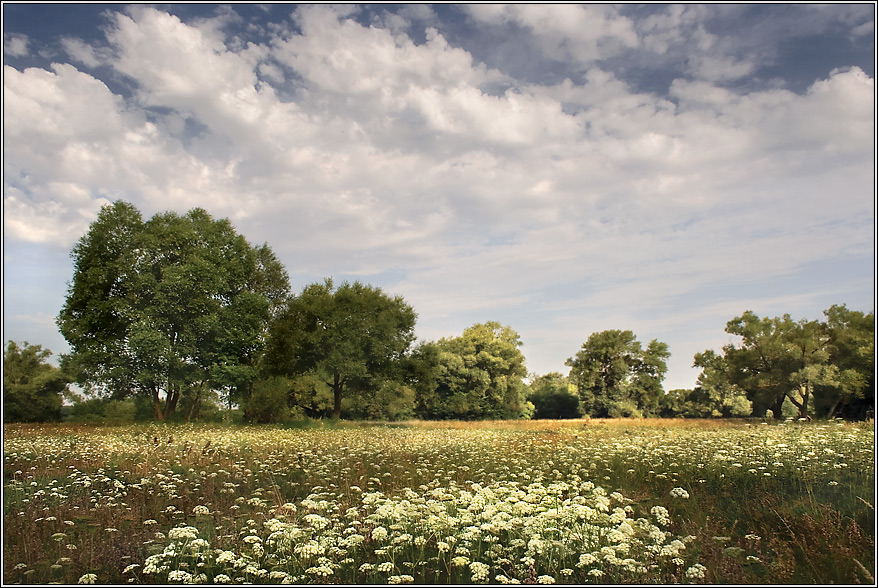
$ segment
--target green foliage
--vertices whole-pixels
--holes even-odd
[[[159,214],[145,222],[134,206],[121,201],[103,208],[87,233],[73,248],[74,276],[57,324],[73,350],[63,363],[88,390],[120,400],[133,394],[151,398],[156,419],[164,420],[171,416],[184,396],[193,395],[187,407],[187,418],[197,417],[199,400],[211,389],[244,387],[255,379],[270,313],[282,302],[288,289],[286,274],[267,246],[252,248],[227,219],[213,220],[205,210],[196,208],[184,216],[171,212]]]
[[[437,391],[440,368],[439,359],[441,352],[438,344],[434,342],[420,342],[406,358],[403,371],[405,384],[415,392],[415,416],[422,418],[431,418],[425,415],[434,414],[438,401]]]
[[[416,313],[401,297],[390,297],[380,289],[357,282],[334,288],[331,278],[322,283],[306,286],[298,297],[291,298],[272,325],[269,351],[266,361],[267,369],[276,374],[296,378],[307,376],[312,383],[320,382],[333,392],[332,416],[341,418],[343,398],[349,395],[374,395],[389,380],[401,380],[407,352],[413,343]]]
[[[727,323],[726,332],[740,339],[717,352],[708,350],[695,356],[695,366],[702,368],[696,388],[662,393],[669,347],[656,339],[644,347],[631,331],[609,330],[592,334],[575,356],[566,360],[570,375],[546,374],[526,387],[522,344],[516,331],[495,322],[473,325],[458,337],[423,343],[413,348],[416,313],[404,300],[358,282],[334,288],[332,280],[306,286],[298,296],[291,296],[287,272],[268,245],[252,247],[226,219],[216,220],[199,207],[182,216],[169,211],[145,220],[133,205],[120,201],[105,207],[73,249],[74,275],[56,323],[72,348],[60,370],[42,362],[47,354],[38,347],[20,349],[10,342],[5,373],[4,419],[28,421],[60,418],[60,397],[71,379],[105,402],[88,401],[69,409],[73,419],[109,422],[139,420],[148,406],[156,419],[226,420],[236,403],[247,422],[281,422],[290,418],[467,419],[678,416],[693,417],[730,417],[756,415],[864,418],[874,411],[874,316],[835,305],[824,313],[826,321],[794,321],[788,316],[762,319],[749,311]]]
[[[4,353],[3,379],[3,414],[4,422],[21,422],[58,421],[61,417],[62,396],[67,393],[70,380],[62,370],[46,362],[52,352],[45,350],[39,345],[31,345],[26,341],[22,346],[10,340]]]
[[[694,365],[703,369],[698,378],[698,386],[688,393],[680,415],[688,417],[739,417],[750,416],[753,407],[751,401],[747,399],[745,390],[732,383],[731,368],[725,357],[708,350],[704,353],[696,354]]]
[[[292,414],[289,404],[289,391],[291,387],[290,379],[278,376],[259,380],[254,384],[252,392],[247,400],[244,411],[249,421],[257,423],[277,423],[287,421]]]
[[[557,372],[553,372],[535,378],[530,384],[528,399],[534,406],[533,419],[570,419],[579,417],[579,399],[575,392],[571,392],[567,377]]]
[[[835,376],[833,380],[815,384],[815,410],[820,414],[832,418],[839,415],[849,418],[861,419],[866,417],[868,411],[874,410],[875,400],[874,360],[875,356],[874,341],[874,314],[848,310],[845,305],[835,305],[823,312],[826,317],[824,328],[828,338],[826,349],[829,355],[828,361],[835,369]]]
[[[456,419],[487,419],[522,418],[533,409],[527,405],[526,393],[527,389],[522,379],[526,376],[525,359],[519,348],[522,344],[518,334],[508,326],[503,326],[496,322],[488,322],[468,327],[460,337],[440,339],[435,345],[438,355],[435,390],[424,390],[418,404],[421,418]]]
[[[140,421],[149,420],[151,416],[151,406],[142,399],[133,399],[117,400],[105,398],[92,398],[75,402],[70,408],[69,413],[64,420],[76,423],[84,423],[118,425],[129,424]]]
[[[568,359],[566,363],[570,368],[569,380],[577,389],[581,402],[580,409],[584,414],[594,417],[625,416],[652,416],[658,414],[662,388],[661,384],[667,370],[666,361],[670,356],[667,345],[657,340],[651,341],[644,350],[632,331],[609,330],[592,334],[575,357]]]
[[[414,417],[415,398],[415,390],[397,381],[387,380],[372,394],[362,394],[345,398],[343,402],[343,414],[346,418],[362,420],[383,420],[394,421],[410,419]]]
[[[849,311],[844,305],[825,310],[826,322],[801,320],[793,321],[788,314],[771,319],[758,317],[750,310],[728,322],[725,332],[740,337],[739,342],[724,346],[722,356],[710,350],[695,355],[695,366],[704,369],[698,382],[714,404],[718,401],[725,416],[733,410],[742,412],[745,404],[737,398],[744,392],[752,405],[753,414],[763,415],[770,411],[775,418],[790,416],[790,405],[796,409],[792,416],[804,417],[814,416],[832,418],[842,413],[851,418],[863,418],[868,410],[874,407],[874,314]]]
[[[683,389],[671,390],[660,399],[660,405],[659,416],[666,418],[682,417],[689,418],[741,417],[746,417],[752,415],[752,404],[747,398],[743,391],[737,390],[727,394],[728,389],[699,386],[691,390]]]

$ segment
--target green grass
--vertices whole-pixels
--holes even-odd
[[[412,581],[420,583],[536,582],[573,583],[874,583],[874,432],[871,426],[836,423],[789,423],[765,425],[749,421],[609,420],[541,421],[358,423],[312,421],[287,427],[166,425],[103,427],[65,425],[4,427],[4,583],[72,583],[93,572],[98,583],[164,583],[194,579],[209,582],[383,583]],[[663,522],[655,509],[665,509],[669,518]]]

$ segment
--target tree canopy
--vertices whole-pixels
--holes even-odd
[[[648,416],[658,414],[659,400],[663,393],[661,383],[667,370],[666,361],[670,356],[667,345],[657,340],[652,340],[644,349],[632,331],[606,330],[591,335],[577,354],[565,362],[570,368],[569,379],[579,393],[582,413],[595,417]]]
[[[3,414],[4,422],[22,422],[55,421],[60,420],[63,396],[68,392],[69,379],[61,369],[47,362],[52,353],[38,345],[31,345],[25,341],[22,346],[10,340],[4,352],[3,379]]]
[[[749,310],[727,323],[726,332],[738,337],[738,341],[724,346],[722,356],[710,350],[695,356],[695,365],[704,369],[700,380],[712,382],[714,386],[744,390],[756,415],[764,415],[769,409],[776,418],[781,418],[785,402],[793,405],[801,418],[816,416],[831,418],[842,412],[860,415],[874,405],[874,315],[849,310],[843,305],[837,305],[824,312],[826,322],[804,320],[795,321],[787,314],[780,317],[761,318]]]
[[[104,207],[71,252],[75,270],[56,323],[73,350],[62,357],[60,370],[43,362],[48,353],[37,346],[11,344],[6,353],[7,420],[56,419],[59,399],[69,379],[83,386],[86,392],[140,414],[151,405],[154,418],[163,421],[180,411],[190,420],[204,410],[217,412],[220,398],[229,411],[237,403],[247,421],[268,422],[303,414],[314,417],[463,419],[679,416],[720,417],[773,414],[778,418],[793,411],[800,416],[864,418],[874,410],[874,316],[837,305],[824,312],[825,320],[794,320],[788,315],[762,319],[749,310],[728,322],[725,331],[736,338],[719,352],[710,349],[694,355],[694,365],[702,369],[694,389],[664,392],[662,385],[670,355],[668,345],[654,338],[644,347],[630,330],[607,330],[591,334],[575,356],[566,359],[570,374],[551,373],[535,378],[528,387],[521,337],[512,328],[493,321],[471,325],[459,336],[415,343],[416,312],[404,299],[358,281],[335,287],[331,278],[305,287],[293,297],[287,272],[268,245],[253,246],[225,219],[216,220],[200,207],[183,214],[160,212],[147,221],[131,203],[119,201]]]
[[[523,379],[526,375],[525,359],[520,350],[522,344],[519,335],[512,328],[493,321],[470,326],[458,337],[441,339],[436,343],[438,365],[435,389],[427,392],[420,400],[420,410],[424,418],[455,419],[519,418],[533,409],[526,399],[526,388]]]
[[[313,407],[314,397],[322,386],[332,393],[332,416],[341,417],[343,397],[351,394],[361,396],[375,393],[380,390],[384,381],[400,375],[404,359],[414,341],[415,311],[399,296],[389,296],[380,289],[357,282],[344,283],[336,289],[331,280],[306,286],[299,295],[291,298],[272,325],[270,348],[267,363],[275,374],[293,377],[308,384],[295,401]]]
[[[73,350],[64,360],[81,384],[119,399],[136,393],[152,398],[156,419],[164,420],[174,413],[182,396],[189,395],[196,409],[200,395],[213,388],[241,386],[257,378],[256,362],[263,346],[271,308],[282,301],[287,290],[286,273],[266,245],[255,249],[236,231],[227,219],[215,220],[199,207],[182,216],[172,212],[161,213],[144,222],[139,211],[129,203],[119,201],[103,208],[87,233],[73,248],[74,274],[57,324]]]

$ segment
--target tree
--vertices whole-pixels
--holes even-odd
[[[830,364],[835,367],[837,374],[833,383],[821,382],[815,386],[815,404],[819,414],[831,418],[840,415],[850,418],[865,418],[869,411],[874,411],[875,390],[874,369],[874,314],[850,310],[844,305],[835,305],[823,312],[826,317],[824,327],[827,339],[826,344]]]
[[[261,331],[258,345],[240,348],[239,361],[222,363],[216,375],[217,382],[226,392],[226,397],[229,403],[236,401],[243,406],[246,420],[263,422],[266,413],[258,400],[252,398],[258,381],[262,386],[258,399],[267,399],[265,391],[276,389],[276,382],[260,382],[264,369],[263,360],[265,347],[268,340],[271,321],[279,317],[291,295],[291,290],[287,271],[267,244],[255,248],[256,260],[256,270],[250,285],[253,292],[264,297],[268,302],[268,319],[260,322]]]
[[[850,311],[843,306],[834,306],[826,312],[827,322],[803,320],[795,321],[788,315],[772,318],[760,318],[750,310],[726,323],[726,332],[740,337],[739,342],[725,345],[721,356],[709,351],[696,355],[694,364],[705,369],[700,379],[715,386],[745,390],[756,414],[764,414],[769,409],[776,418],[782,418],[784,403],[794,405],[799,417],[820,416],[832,417],[851,401],[858,406],[860,415],[874,405],[873,352],[874,323],[872,315]]]
[[[414,415],[421,418],[435,418],[439,401],[437,391],[439,383],[441,350],[437,342],[425,341],[418,344],[407,357],[404,371],[406,383],[414,390],[415,395],[414,402]]]
[[[59,368],[47,363],[46,359],[52,355],[51,351],[42,349],[41,345],[31,345],[26,341],[22,346],[10,340],[4,354],[3,379],[4,383],[3,400],[3,410],[4,422],[60,421],[63,396],[68,393],[69,378]]]
[[[746,391],[732,383],[731,367],[726,357],[716,354],[712,349],[695,355],[694,366],[702,368],[702,373],[698,376],[697,387],[685,396],[682,415],[692,417],[742,417],[751,415],[753,403],[747,399]]]
[[[138,210],[129,203],[119,201],[103,208],[87,233],[73,248],[74,274],[57,324],[73,350],[63,361],[87,389],[119,399],[135,394],[151,398],[156,419],[165,420],[174,414],[182,397],[189,395],[187,417],[196,415],[202,399],[218,388],[243,386],[257,377],[256,359],[261,353],[271,308],[283,294],[283,278],[267,245],[256,249],[235,231],[228,219],[215,220],[204,210],[196,207],[184,216],[171,212],[161,213],[144,222]]]
[[[518,418],[529,415],[532,408],[526,398],[526,388],[523,379],[526,375],[525,360],[519,348],[522,344],[519,335],[509,327],[493,321],[468,327],[460,337],[440,339],[435,345],[438,352],[438,367],[435,377],[436,385],[433,390],[422,394],[418,402],[420,414],[423,418],[457,419]]]
[[[667,359],[671,356],[666,343],[653,339],[642,352],[638,363],[633,366],[633,376],[629,393],[629,398],[633,401],[644,416],[657,416],[659,409],[659,400],[664,393],[662,385],[667,369]]]
[[[753,402],[755,414],[764,414],[769,409],[777,419],[781,418],[783,403],[791,389],[791,376],[795,370],[793,366],[795,353],[789,342],[790,335],[796,329],[796,325],[789,315],[772,319],[759,317],[751,311],[746,311],[744,314],[729,321],[725,329],[727,333],[740,337],[740,343],[736,345],[731,343],[723,347],[724,359],[728,366],[727,377],[730,384],[734,384],[747,391],[748,399]]]
[[[567,377],[558,372],[552,372],[534,378],[529,387],[528,399],[534,406],[533,419],[570,419],[579,417],[579,399],[575,392],[571,392]]]
[[[400,379],[403,361],[414,339],[416,314],[401,296],[390,297],[380,289],[357,282],[344,283],[335,290],[331,278],[322,283],[306,286],[300,295],[290,299],[271,327],[270,348],[267,364],[274,373],[295,378],[307,377],[328,387],[333,397],[332,414],[336,419],[341,417],[343,397],[376,393],[386,380]]]
[[[667,345],[657,340],[651,341],[645,350],[632,331],[607,330],[592,334],[575,356],[567,360],[566,365],[571,368],[569,375],[570,382],[575,385],[580,398],[582,413],[595,417],[641,416],[657,414],[662,393],[661,383],[667,370],[666,361],[670,356]]]

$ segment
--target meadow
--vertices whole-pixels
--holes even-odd
[[[872,423],[661,420],[358,423],[307,422],[292,426],[150,425],[103,426],[61,425],[4,425],[3,583],[275,583],[562,584],[607,583],[776,584],[875,584],[874,431]]]

